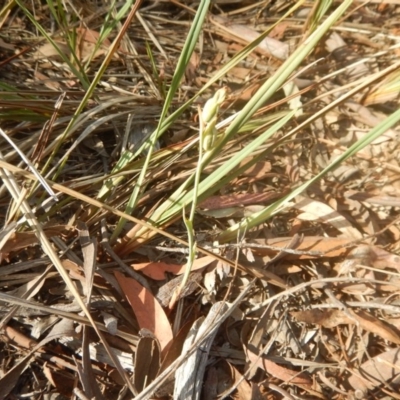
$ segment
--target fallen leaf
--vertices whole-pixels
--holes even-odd
[[[272,168],[271,162],[267,161],[259,161],[247,169],[242,175],[247,177],[251,177],[261,179],[265,179],[266,175],[267,174],[271,172]],[[243,166],[245,164],[250,161],[250,159],[246,159],[239,164],[239,168]]]
[[[249,68],[239,67],[235,67],[230,70],[230,74],[232,75],[234,80],[238,83],[242,83],[246,80],[245,79],[251,76],[251,71]]]
[[[291,110],[296,110],[295,115],[295,117],[299,117],[299,116],[303,115],[303,111],[301,99],[299,88],[297,86],[294,81],[290,81],[284,85],[283,88],[286,97],[288,97],[288,101],[287,102]]]
[[[346,220],[343,216],[328,205],[319,201],[308,198],[304,198],[294,206],[297,209],[303,211],[303,213],[297,216],[298,219],[308,221],[320,221],[331,225],[337,229],[346,237],[352,239],[362,239],[362,234],[351,225],[350,221]]]
[[[91,356],[90,353],[90,332],[88,326],[83,326],[82,345],[82,363],[76,362],[77,370],[79,378],[86,396],[91,399],[94,398],[97,400],[105,400],[104,396],[103,396],[101,391],[93,369]]]
[[[134,279],[126,277],[121,273],[115,270],[115,276],[120,286],[132,308],[141,329],[149,329],[159,341],[162,352],[166,351],[173,337],[172,330],[168,319],[163,309],[152,293],[141,285]]]
[[[57,323],[43,340],[32,348],[28,354],[20,360],[0,378],[0,399],[5,399],[7,396],[17,383],[23,372],[29,365],[31,361],[31,357],[38,351],[43,352],[41,348],[51,341],[66,336],[75,336],[75,333],[72,320],[63,319]]]
[[[400,372],[400,349],[396,348],[380,354],[370,359],[361,365],[359,369],[355,371],[348,381],[349,385],[355,390],[359,390],[365,392],[388,382],[392,383],[398,379]]]
[[[97,242],[96,238],[91,237],[87,225],[82,221],[77,221],[77,227],[79,234],[80,243],[82,251],[83,259],[83,268],[85,276],[84,287],[84,291],[86,298],[87,304],[90,304],[92,291],[93,287],[94,275],[96,267],[97,246]]]
[[[233,365],[229,364],[234,376],[234,382],[237,387],[238,395],[240,400],[251,400],[253,399],[252,394],[252,389],[249,383],[245,380],[243,376]]]
[[[102,55],[106,53],[107,49],[111,46],[111,42],[106,38],[98,47],[98,44],[100,37],[99,33],[91,29],[81,27],[76,29],[77,35],[77,44],[78,42],[77,51],[80,60],[85,61],[89,59],[90,56],[93,59]]]
[[[50,59],[48,58],[54,59],[57,61],[62,61],[62,58],[56,48],[68,58],[70,57],[71,51],[67,44],[63,42],[59,41],[55,41],[57,48],[50,43],[46,43],[38,48],[36,52],[32,55],[35,60],[44,59],[42,58]]]
[[[149,336],[144,336],[139,339],[135,355],[134,380],[135,388],[140,392],[152,382],[157,376],[159,372],[161,363],[160,345],[157,339]]]
[[[341,324],[345,324],[354,323],[347,315],[340,310],[312,309],[313,310],[296,311],[289,313],[299,322],[303,322],[303,323],[320,325],[327,328],[332,328],[337,326]]]
[[[274,28],[270,31],[269,36],[273,38],[278,40],[282,39],[286,30],[290,25],[290,23],[288,22],[281,22],[274,26]]]
[[[198,68],[200,63],[200,57],[198,53],[197,52],[193,52],[190,58],[189,62],[185,71],[185,76],[189,84],[193,82],[198,74],[197,71]]]
[[[261,87],[261,83],[254,82],[244,86],[240,89],[232,93],[229,97],[231,99],[235,99],[236,101],[240,101],[245,102],[250,100],[259,89]]]
[[[281,366],[269,360],[263,355],[260,357],[255,354],[248,349],[247,350],[247,355],[252,364],[262,369],[273,377],[291,385],[295,385],[303,389],[308,391],[309,393],[322,399],[326,398],[320,393],[314,389],[313,380],[303,372],[295,371]]]
[[[61,398],[61,396],[71,398],[72,396],[72,392],[75,382],[75,380],[72,374],[68,374],[64,373],[53,367],[51,363],[45,363],[42,370],[49,383],[55,388],[55,392],[59,393]]]
[[[365,246],[369,248],[369,253],[372,264],[372,266],[376,268],[383,269],[391,268],[396,270],[400,273],[400,255],[391,253],[377,246]]]
[[[284,255],[286,260],[301,259],[311,259],[325,257],[329,258],[334,257],[338,257],[346,255],[351,250],[345,246],[352,244],[352,240],[344,238],[332,237],[306,236],[301,238],[300,242],[295,249],[296,250],[307,252],[317,252],[322,254],[317,255],[307,254],[292,254],[288,253]],[[293,237],[280,237],[282,238],[265,239],[256,239],[257,247],[251,247],[251,242],[246,247],[250,247],[255,254],[264,255],[274,255],[281,249],[283,250],[292,243]],[[262,247],[262,245],[266,245],[266,247]]]
[[[236,38],[238,42],[247,44],[255,40],[260,36],[259,32],[244,25],[234,24],[229,23],[229,20],[220,16],[212,16],[211,21],[219,28],[218,31],[227,32],[232,40],[232,35]],[[272,56],[280,60],[286,60],[289,55],[289,46],[285,43],[268,36],[261,41],[256,48],[258,52]]]
[[[163,262],[152,262],[148,263],[140,263],[132,264],[132,267],[136,270],[140,271],[147,276],[155,280],[165,280],[166,278],[166,271],[175,275],[180,275],[184,273],[186,269],[186,264],[170,264]],[[203,268],[207,266],[216,259],[211,256],[207,256],[194,260],[191,271],[195,271]]]
[[[346,324],[357,324],[366,331],[372,333],[396,344],[400,344],[400,336],[397,329],[386,322],[364,311],[355,311],[349,308],[346,312],[342,310],[322,310],[315,309],[309,310],[293,312],[290,314],[298,321],[307,323],[320,325],[327,328],[333,328],[339,325]]]
[[[185,339],[188,335],[189,331],[195,320],[195,315],[189,315],[188,317],[189,319],[176,335],[173,339],[163,360],[161,366],[160,371],[165,371],[181,354]]]
[[[62,86],[58,80],[47,76],[39,71],[35,70],[34,74],[34,78],[38,81],[41,81],[47,87],[52,90],[58,91],[62,91]]]
[[[33,348],[38,343],[36,341],[30,338],[23,334],[18,330],[10,326],[6,325],[3,330],[1,338],[2,342],[7,343],[11,343],[15,346],[16,345],[24,348],[29,349]]]
[[[34,245],[38,244],[38,239],[34,231],[28,232],[9,232],[7,235],[7,240],[1,244],[3,244],[1,248],[1,253],[7,254],[12,251],[16,251]],[[50,227],[45,227],[44,230],[47,236],[59,236],[64,234],[72,229],[72,227],[68,225],[57,225]]]
[[[360,327],[367,331],[379,336],[384,339],[399,345],[400,343],[400,337],[399,332],[397,329],[386,322],[364,311],[357,311],[349,310],[359,323]]]
[[[244,213],[244,208],[242,207],[226,207],[226,208],[210,210],[203,210],[199,209],[198,212],[201,215],[218,219],[227,218],[243,218],[245,214]]]
[[[204,383],[202,393],[202,400],[213,400],[217,398],[218,398],[218,394],[219,376],[218,371],[215,366],[210,366],[207,371],[206,376],[204,380]]]

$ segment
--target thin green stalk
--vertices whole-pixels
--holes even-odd
[[[89,86],[84,86],[85,90],[85,95],[71,119],[62,136],[59,142],[55,147],[47,162],[43,168],[44,172],[51,164],[53,159],[62,145],[65,138],[74,125],[77,119],[86,106],[88,101],[93,95],[96,87],[106,70],[113,56],[117,50],[121,40],[128,26],[142,0],[136,0],[135,4],[133,0],[129,0],[125,5],[124,10],[128,10],[127,5],[133,5],[130,13],[125,21],[124,28],[119,33],[108,50],[107,54],[102,63],[93,80]],[[65,159],[58,169],[52,180],[56,180],[68,159]]]
[[[345,0],[315,31],[311,36],[306,39],[282,65],[273,76],[271,76],[238,114],[227,129],[222,139],[207,155],[208,160],[212,160],[215,156],[221,152],[223,147],[258,110],[285,82],[317,44],[326,33],[343,14],[348,7],[352,4],[352,0]],[[154,222],[160,226],[166,223],[180,212],[182,208],[187,206],[193,196],[192,192],[184,192],[179,188],[176,192],[155,211],[151,217]],[[223,177],[220,173],[221,170],[225,175],[238,164],[230,161],[209,176],[200,184],[199,191],[200,196],[218,182]],[[183,185],[187,185],[186,181]]]
[[[77,78],[80,82],[85,90],[88,90],[89,86],[89,82],[87,76],[78,69],[75,66],[63,51],[59,48],[57,44],[46,31],[37,21],[35,18],[20,0],[16,0],[16,2],[31,22],[46,39],[50,43],[51,43],[54,48],[63,61],[67,64],[71,71]]]
[[[198,196],[201,200],[203,194],[208,190],[215,187],[216,184],[221,180],[232,170],[238,167],[239,164],[245,159],[250,156],[267,140],[286,124],[294,115],[297,110],[294,110],[278,121],[267,130],[261,134],[238,153],[229,162],[222,165],[216,170],[205,178],[200,184],[198,190]],[[188,192],[179,199],[174,200],[182,208],[187,206],[193,198],[192,192]],[[161,225],[170,219],[176,212],[172,208],[170,203],[170,206],[158,221]],[[206,155],[205,163],[208,161],[208,153]]]
[[[161,125],[153,132],[148,141],[147,141],[134,152],[127,151],[122,154],[121,158],[113,169],[112,174],[118,173],[123,168],[150,147],[154,140],[158,140],[163,133],[194,103],[194,101],[209,89],[214,84],[227,74],[230,70],[249,55],[259,43],[261,43],[273,28],[285,19],[304,3],[304,0],[303,0],[296,3],[292,8],[288,10],[286,14],[270,27],[254,41],[247,46],[233,57],[229,62],[222,66],[208,82],[189,100],[175,111],[163,121],[160,120]],[[118,185],[123,178],[110,178],[105,182],[98,195],[98,198],[104,199],[111,190]],[[189,187],[194,181],[188,181],[185,187]]]
[[[164,100],[166,99],[165,83],[160,78],[160,74],[158,73],[156,63],[152,52],[148,42],[146,40],[146,51],[149,58],[152,69],[153,74],[158,84],[158,88],[161,95]]]
[[[205,134],[204,136],[205,128],[202,113],[199,107],[200,136],[201,140],[199,147],[199,154],[197,167],[195,172],[195,176],[193,192],[193,198],[189,218],[186,218],[185,213],[185,208],[182,208],[183,218],[188,234],[189,254],[182,281],[172,297],[170,304],[173,304],[180,297],[180,293],[186,285],[190,275],[196,254],[196,245],[194,227],[194,221],[198,198],[198,190],[201,178],[201,174],[204,167],[204,160],[203,149],[206,148],[205,141]]]
[[[181,54],[165,101],[163,107],[157,129],[154,135],[151,136],[148,142],[149,146],[148,151],[144,165],[137,182],[134,187],[126,208],[125,211],[128,215],[132,213],[138,201],[140,193],[142,193],[145,188],[145,180],[152,153],[166,116],[175,94],[178,88],[194,50],[209,8],[210,0],[202,0],[196,14],[187,37]],[[111,242],[114,242],[121,232],[126,223],[126,219],[120,219],[110,239]]]
[[[349,158],[354,155],[376,139],[400,121],[400,110],[398,110],[379,124],[366,135],[360,139],[340,156],[313,178],[297,188],[277,202],[250,217],[243,219],[240,223],[236,224],[225,231],[218,238],[221,243],[234,239],[238,233],[244,230],[249,229],[262,223],[280,210],[292,199],[301,193],[329,172],[336,168]]]

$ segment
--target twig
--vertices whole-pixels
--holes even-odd
[[[267,249],[283,253],[298,255],[307,255],[316,257],[320,257],[324,255],[324,253],[319,251],[308,251],[298,250],[290,248],[285,248],[274,246],[262,244],[252,243],[245,243],[235,244],[226,244],[211,246],[206,245],[202,245],[202,248],[211,251],[218,249],[233,248],[244,248],[242,249],[253,248]],[[150,248],[166,252],[180,253],[185,254],[189,254],[189,249],[180,247],[174,247],[154,246],[146,245],[142,248]]]
[[[121,267],[123,271],[136,280],[145,288],[150,290],[150,286],[144,277],[135,271],[131,268],[127,266],[113,250],[109,242],[107,233],[106,228],[106,222],[104,219],[101,221],[102,225],[102,233],[103,239],[100,243],[113,260]]]

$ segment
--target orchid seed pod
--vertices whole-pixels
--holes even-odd
[[[208,123],[217,115],[219,108],[219,106],[224,102],[226,95],[226,89],[224,86],[224,88],[217,90],[213,97],[208,100],[205,104],[202,113],[203,122]]]
[[[209,124],[208,123],[205,129],[204,128],[202,144],[203,150],[207,152],[207,151],[211,150],[214,145],[216,137],[217,137],[218,133],[217,129],[215,128],[217,119],[216,115]]]

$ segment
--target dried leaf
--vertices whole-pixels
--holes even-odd
[[[134,378],[134,384],[136,389],[140,392],[156,378],[160,369],[161,361],[161,357],[160,344],[156,338],[146,336],[140,338],[137,347],[135,355]]]
[[[168,349],[167,353],[162,362],[161,369],[159,370],[164,371],[181,355],[183,346],[186,338],[194,322],[195,315],[189,315],[189,319],[174,338],[171,344]]]
[[[307,323],[320,325],[328,328],[332,328],[342,324],[358,324],[360,327],[368,332],[375,334],[387,340],[400,345],[400,336],[398,330],[394,327],[370,314],[364,311],[356,311],[349,309],[345,311],[341,310],[320,310],[316,309],[304,311],[294,312],[290,313],[299,321]]]
[[[278,23],[270,32],[269,35],[270,37],[278,40],[282,39],[286,30],[290,25],[290,23],[288,22],[280,22],[282,23]]]
[[[229,23],[229,20],[220,16],[213,16],[211,21],[223,31],[228,33],[236,38],[241,43],[249,43],[258,38],[261,35],[255,30],[243,25],[233,24]],[[286,60],[289,55],[289,46],[285,43],[271,37],[267,37],[255,48],[258,52],[269,55],[281,60]]]
[[[253,400],[252,394],[252,389],[250,385],[244,378],[242,374],[232,365],[230,365],[234,375],[234,382],[236,386],[237,384],[237,389],[238,395],[240,400]]]
[[[383,269],[391,268],[396,270],[400,273],[400,255],[391,253],[377,246],[367,246],[369,249],[369,253],[372,264],[372,266],[376,268]],[[364,246],[359,246],[362,247]]]
[[[288,101],[289,108],[292,110],[297,110],[295,114],[296,117],[303,115],[303,111],[302,107],[301,96],[297,93],[299,93],[299,89],[295,83],[294,81],[290,81],[283,86],[283,90],[286,96],[291,98]]]
[[[295,385],[304,389],[308,391],[309,393],[322,399],[326,398],[320,393],[314,389],[313,380],[304,373],[302,372],[291,370],[287,368],[281,366],[269,360],[263,355],[260,357],[253,353],[247,348],[247,355],[252,364],[262,369],[273,377],[289,384]]]
[[[2,342],[9,343],[19,346],[23,348],[30,349],[37,345],[37,342],[34,340],[21,333],[21,332],[10,326],[5,326],[4,330],[2,333],[1,338]]]
[[[341,310],[313,309],[311,310],[307,310],[295,312],[290,313],[297,321],[309,324],[313,324],[320,325],[326,328],[332,328],[337,326],[341,324],[350,324],[355,322],[351,318],[342,311]]]
[[[207,337],[194,353],[188,356],[184,363],[176,370],[175,375],[174,399],[178,400],[191,399],[196,400],[200,399],[201,389],[204,373],[206,366],[210,349],[220,325],[223,321],[221,317],[228,311],[229,307],[225,302],[216,302],[211,308],[206,318],[202,317],[195,321],[185,341],[183,352],[189,350],[193,343],[207,333]]]
[[[35,70],[34,75],[35,79],[44,83],[45,86],[52,90],[59,91],[60,91],[64,88],[62,86],[56,79],[50,78],[44,74],[39,71]]]
[[[379,336],[384,339],[400,345],[400,336],[398,330],[384,321],[364,311],[357,311],[349,310],[352,315],[356,318],[359,323],[360,327],[367,331]]]
[[[297,209],[303,211],[303,214],[298,215],[297,218],[302,220],[311,221],[320,221],[329,224],[333,226],[341,232],[342,232],[345,237],[353,239],[361,239],[362,235],[359,231],[352,226],[350,222],[345,219],[342,215],[333,209],[328,205],[318,201],[308,198],[304,198],[294,206],[297,208]]]
[[[54,386],[56,392],[64,396],[69,398],[71,397],[75,382],[74,376],[65,372],[60,371],[54,368],[51,363],[46,363],[43,369],[44,374],[52,386]]]
[[[163,307],[168,307],[175,291],[179,286],[182,281],[183,277],[182,275],[174,278],[169,281],[162,286],[159,290],[156,296],[157,299]],[[200,287],[199,283],[202,278],[202,274],[199,272],[192,272],[189,276],[189,278],[186,284],[180,292],[177,300],[184,297],[188,296]]]
[[[134,279],[125,277],[122,273],[116,271],[115,276],[120,286],[132,308],[141,329],[149,329],[159,341],[162,352],[165,352],[173,338],[172,330],[168,319],[163,309],[151,292],[142,286]]]
[[[186,264],[182,265],[178,264],[170,264],[162,262],[151,262],[149,263],[140,263],[132,264],[132,267],[136,270],[140,271],[147,276],[155,280],[164,280],[167,278],[165,274],[169,272],[176,275],[180,275],[184,273],[186,268]],[[192,271],[196,271],[205,267],[215,260],[212,256],[207,256],[197,259],[193,262]]]
[[[225,218],[242,218],[244,215],[244,208],[240,207],[227,207],[222,209],[206,210],[198,210],[198,213],[202,215],[218,219]]]
[[[202,394],[202,400],[214,400],[214,399],[218,398],[218,386],[219,380],[218,371],[215,366],[210,366],[207,371],[204,383]]]
[[[55,47],[50,43],[45,43],[44,45],[40,46],[34,54],[33,57],[37,60],[45,58],[47,59],[51,58],[56,60],[57,61],[62,61],[62,59]],[[59,41],[55,41],[56,44],[60,51],[64,54],[69,58],[71,53],[71,51],[68,45],[64,42]]]
[[[106,38],[97,49],[93,55],[93,53],[96,48],[98,42],[100,37],[100,34],[94,30],[81,27],[76,29],[78,36],[78,41],[77,39],[78,47],[77,51],[80,60],[85,61],[91,57],[94,59],[106,53],[107,49],[111,46],[111,42]]]
[[[266,175],[271,172],[272,168],[271,162],[267,161],[259,161],[247,169],[242,175],[242,176],[254,178],[254,182],[257,179],[265,179]],[[246,159],[239,164],[239,168],[246,164],[251,159]],[[250,181],[253,182],[253,180]]]
[[[12,251],[16,251],[37,244],[38,240],[36,234],[33,232],[8,232],[7,236],[5,237],[6,241],[1,249],[2,253],[8,254]],[[55,225],[57,226],[45,227],[44,230],[47,236],[59,236],[66,233],[67,231],[71,230],[71,226],[67,225]]]
[[[317,252],[322,254],[322,256],[327,258],[345,256],[351,249],[344,247],[353,243],[350,239],[334,237],[304,236],[306,237],[301,238],[300,243],[296,246],[295,250],[307,252]],[[273,255],[278,252],[277,247],[283,250],[286,248],[292,243],[294,237],[280,237],[282,238],[277,238],[262,240],[257,239],[255,242],[260,245],[251,248],[251,243],[247,245],[252,249],[255,254],[264,255]],[[311,254],[291,254],[287,253],[285,256],[285,260],[302,259],[307,259],[320,258],[321,255],[314,256]],[[267,245],[263,249],[262,245]]]
[[[79,232],[79,237],[82,250],[83,257],[84,263],[83,267],[85,274],[84,289],[87,299],[87,303],[90,304],[91,292],[92,294],[94,275],[96,266],[97,246],[97,240],[90,237],[87,225],[81,221],[77,221],[77,228]]]
[[[197,76],[197,70],[200,63],[200,57],[198,53],[197,52],[193,52],[190,58],[189,62],[185,71],[185,76],[188,82],[188,83],[192,83],[196,78]]]
[[[96,380],[96,376],[93,371],[90,353],[90,338],[89,329],[87,326],[83,326],[82,354],[82,364],[76,363],[79,378],[82,384],[83,389],[85,392],[88,398],[94,398],[100,400],[104,400],[104,397]]]
[[[0,399],[5,399],[6,397],[14,387],[18,381],[24,370],[29,366],[31,358],[37,350],[38,351],[49,342],[60,337],[69,336],[74,336],[75,334],[73,327],[73,321],[65,319],[62,319],[59,323],[54,326],[45,339],[44,339],[38,344],[21,360],[6,373],[1,377],[0,382]]]
[[[388,382],[398,381],[400,372],[400,350],[396,348],[380,354],[370,359],[361,365],[359,369],[349,378],[348,383],[355,390],[359,390],[363,392],[366,392]]]

